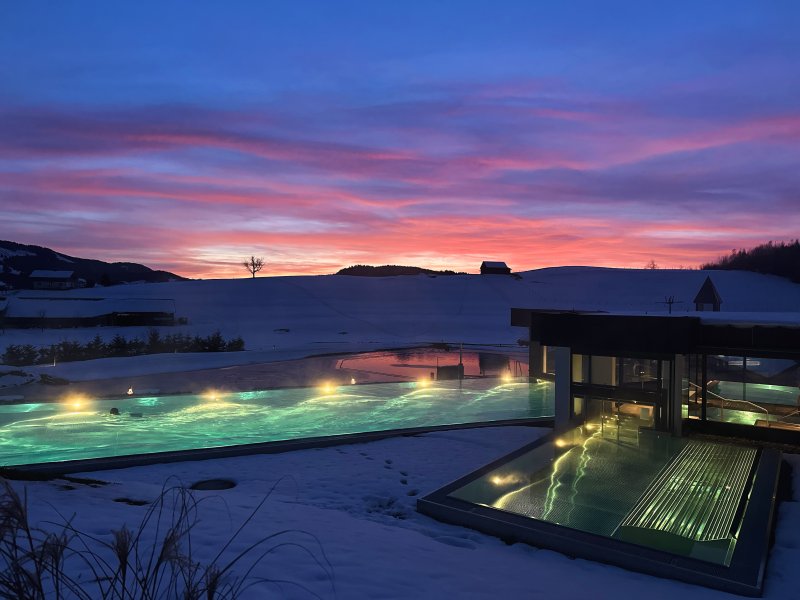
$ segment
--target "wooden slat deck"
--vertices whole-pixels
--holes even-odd
[[[635,527],[667,532],[696,541],[708,541],[725,539],[731,536],[738,507],[758,451],[753,448],[690,441],[671,463],[666,466],[645,492],[620,525],[620,527]]]

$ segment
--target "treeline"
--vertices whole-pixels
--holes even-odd
[[[795,282],[800,282],[800,239],[792,242],[770,242],[760,245],[748,250],[742,249],[732,251],[729,256],[721,257],[715,262],[702,265],[701,269],[708,270],[713,269],[754,271],[759,273],[775,275],[788,278]]]
[[[206,337],[177,333],[172,333],[162,336],[157,329],[150,329],[146,339],[137,338],[128,339],[118,333],[106,344],[99,335],[85,343],[74,341],[63,341],[54,345],[38,347],[29,344],[8,346],[2,356],[2,362],[7,365],[18,366],[87,360],[110,357],[121,357],[160,353],[187,352],[227,352],[244,350],[244,340],[238,336],[226,341],[218,330]]]

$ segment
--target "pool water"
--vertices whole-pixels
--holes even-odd
[[[690,440],[652,431],[641,431],[635,442],[621,443],[616,437],[589,423],[535,448],[451,492],[453,498],[578,530],[645,546],[722,565],[729,564],[736,542],[742,507],[749,490],[749,479],[757,452],[751,448]]]
[[[280,389],[229,393],[213,392],[202,394],[140,397],[109,400],[95,400],[85,397],[65,397],[63,402],[7,405],[0,406],[0,465],[7,466],[228,446],[284,440],[409,428],[545,417],[554,415],[552,384],[531,382],[526,379],[475,378],[451,381],[422,381]]]

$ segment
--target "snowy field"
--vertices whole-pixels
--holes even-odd
[[[190,484],[205,479],[232,478],[237,486],[224,491],[194,491],[201,508],[192,546],[196,559],[208,562],[272,489],[264,505],[220,560],[222,564],[253,542],[278,531],[293,530],[280,541],[296,542],[316,554],[324,568],[298,547],[285,546],[266,556],[254,572],[256,577],[300,582],[308,591],[289,584],[260,583],[250,590],[246,598],[326,598],[350,599],[433,598],[598,598],[697,599],[736,598],[725,593],[627,571],[520,544],[511,545],[467,529],[438,522],[415,512],[415,499],[538,437],[548,430],[517,427],[440,432],[360,444],[271,455],[179,463],[86,474],[108,484],[95,487],[65,481],[14,483],[17,489],[26,488],[33,520],[58,522],[74,515],[73,525],[104,540],[124,523],[135,529],[148,507],[127,504],[118,500],[153,502],[165,485]],[[798,529],[800,525],[800,456],[789,456],[795,469],[793,501],[781,503],[775,545],[770,553],[764,597],[779,600],[799,597],[800,589]]]
[[[227,340],[240,335],[245,341],[246,352],[145,356],[36,367],[27,370],[77,380],[193,370],[287,360],[320,353],[369,351],[380,348],[398,348],[443,341],[455,344],[515,344],[527,332],[510,326],[511,307],[645,312],[651,314],[667,314],[666,297],[674,297],[673,314],[695,314],[692,301],[709,273],[723,299],[723,312],[759,312],[761,319],[800,321],[800,286],[782,278],[737,271],[635,270],[582,267],[562,267],[523,272],[520,277],[464,275],[444,277],[414,276],[378,278],[343,276],[288,277],[139,284],[50,293],[59,297],[106,297],[112,299],[173,299],[177,316],[187,318],[188,325],[160,328],[163,334],[180,332],[205,336],[218,329]],[[78,329],[10,329],[0,332],[0,350],[9,344],[49,345],[65,340],[86,341],[99,334],[107,343],[116,333],[146,339],[148,327],[94,327]],[[23,291],[18,296],[47,296],[42,292]]]
[[[434,433],[355,445],[280,454],[160,465],[90,474],[108,484],[95,486],[64,481],[13,483],[15,489],[26,490],[33,520],[41,525],[72,518],[74,527],[105,540],[124,523],[135,528],[164,486],[222,477],[234,479],[236,487],[227,490],[193,492],[202,502],[192,544],[196,559],[208,561],[263,499],[267,500],[222,557],[221,563],[268,534],[292,529],[284,540],[301,544],[282,546],[266,556],[253,573],[262,578],[300,582],[306,589],[287,584],[262,583],[252,588],[248,597],[257,598],[649,598],[723,598],[727,594],[567,557],[521,544],[512,545],[463,528],[442,524],[415,512],[415,499],[536,438],[542,431],[525,428],[493,428]],[[530,271],[517,278],[493,276],[362,278],[339,276],[267,278],[121,286],[70,292],[73,297],[170,298],[188,325],[161,329],[206,335],[218,328],[225,337],[243,336],[246,352],[196,355],[163,355],[91,361],[24,369],[80,380],[247,365],[329,352],[351,352],[436,342],[514,345],[527,332],[509,325],[511,307],[628,311],[666,314],[665,297],[675,296],[673,312],[686,314],[708,271],[620,270],[577,267]],[[740,272],[712,272],[713,279],[723,299],[723,312],[755,312],[758,320],[799,321],[800,287],[780,278]],[[795,469],[794,499],[780,506],[775,546],[770,555],[764,597],[800,599],[800,459],[788,456]],[[51,344],[62,340],[86,340],[99,334],[107,341],[118,331],[129,337],[146,334],[146,328],[91,328],[68,330],[5,330],[0,337],[0,348],[9,343]],[[15,385],[2,392],[14,395]]]

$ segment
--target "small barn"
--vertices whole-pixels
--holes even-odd
[[[32,288],[40,290],[66,290],[78,287],[78,281],[73,271],[39,270],[35,270],[30,273],[29,278]]]
[[[709,311],[720,312],[722,300],[718,291],[708,275],[704,282],[694,300],[695,306],[697,311]]]
[[[507,266],[505,262],[495,261],[482,261],[480,268],[480,272],[482,275],[493,274],[507,275],[511,274],[511,269]]]

